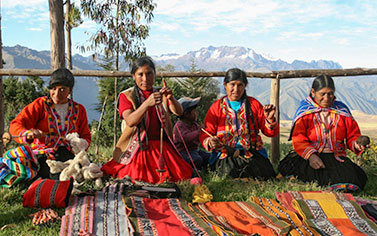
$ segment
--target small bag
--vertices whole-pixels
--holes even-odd
[[[23,206],[30,208],[65,208],[68,204],[70,196],[72,191],[73,185],[73,178],[70,178],[70,180],[63,181],[48,179],[39,179],[33,182],[26,192],[23,196]]]

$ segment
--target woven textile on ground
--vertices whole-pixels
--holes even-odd
[[[4,154],[4,157],[0,157],[0,186],[2,187],[9,188],[21,182],[33,179],[37,174],[39,168],[38,163],[30,147],[28,146],[22,146],[15,148],[8,151]]]
[[[377,235],[377,225],[367,218],[360,206],[355,201],[346,199],[352,197],[346,194],[319,192],[300,192],[299,197],[293,199],[290,203],[293,208],[298,212],[306,224],[315,229],[323,235]],[[295,196],[296,192],[290,196]]]
[[[126,201],[132,205],[132,213],[130,217],[134,224],[137,232],[141,235],[175,235],[179,236],[200,235],[215,235],[214,231],[209,228],[198,218],[194,215],[190,214],[185,203],[181,204],[179,200],[175,198],[157,199],[146,198],[134,196],[130,196]]]
[[[238,235],[242,234],[249,235],[257,234],[266,236],[271,235],[286,235],[290,229],[290,225],[282,220],[280,220],[275,216],[267,214],[258,204],[251,202],[207,202],[209,203],[198,204],[193,207],[193,211],[201,216],[206,222],[210,226],[220,235]]]
[[[126,205],[123,202],[121,193],[108,191],[101,191],[92,196],[88,196],[82,197],[74,196],[71,198],[69,206],[65,209],[65,214],[62,219],[60,234],[60,236],[77,235],[123,235],[121,236],[133,235],[134,230],[128,218]]]
[[[290,210],[297,213],[299,212],[292,206],[292,201],[294,200],[315,199],[324,199],[322,198],[329,199],[352,200],[355,200],[352,194],[346,193],[333,192],[317,191],[304,191],[300,192],[296,191],[289,191],[287,192],[276,192],[276,197],[280,204],[289,210]]]
[[[257,204],[263,208],[267,213],[278,218],[280,220],[282,220],[289,224],[290,224],[290,229],[289,234],[293,236],[301,236],[320,235],[317,231],[304,223],[298,216],[295,212],[288,210],[276,201],[272,199],[263,198],[255,197],[251,197],[251,201]]]

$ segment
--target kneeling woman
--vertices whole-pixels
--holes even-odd
[[[169,114],[171,112],[177,115],[182,115],[182,107],[174,97],[171,90],[165,85],[159,90],[153,88],[155,77],[155,66],[150,57],[141,57],[135,61],[131,68],[131,72],[135,86],[120,93],[118,106],[121,119],[125,121],[126,125],[113,153],[113,159],[102,167],[102,171],[114,177],[121,178],[128,176],[133,179],[151,183],[157,183],[165,181],[176,181],[188,179],[192,176],[192,168],[179,154],[172,142],[172,126]]]
[[[210,160],[211,169],[217,172],[219,176],[244,177],[252,177],[266,179],[275,177],[275,172],[268,158],[266,150],[263,147],[263,143],[259,131],[269,137],[277,136],[279,129],[275,117],[275,106],[271,105],[262,106],[262,104],[254,98],[246,95],[246,88],[248,81],[245,72],[237,68],[234,68],[227,71],[223,84],[227,94],[212,104],[205,118],[205,132],[201,133],[200,138],[202,145],[209,151],[213,151]]]
[[[348,108],[344,103],[335,100],[335,86],[333,80],[330,76],[322,75],[315,78],[313,82],[310,94],[306,99],[302,101],[294,116],[293,125],[291,132],[291,136],[293,147],[295,152],[288,154],[280,163],[278,169],[283,176],[294,176],[303,181],[318,181],[319,185],[324,186],[330,185],[330,189],[337,190],[354,191],[358,189],[363,189],[367,181],[367,177],[365,173],[361,168],[346,157],[346,151],[347,147],[352,151],[358,155],[363,150],[369,142],[369,138],[365,136],[361,136],[359,128],[357,123],[352,116]],[[368,142],[362,142],[363,138]]]

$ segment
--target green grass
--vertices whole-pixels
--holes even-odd
[[[210,172],[201,172],[205,184],[209,189],[213,195],[213,201],[248,201],[251,196],[255,196],[271,198],[275,198],[275,192],[288,191],[288,190],[297,191],[303,191],[324,190],[315,183],[306,183],[296,180],[289,180],[285,179],[269,181],[261,181],[249,179],[238,179],[220,178]],[[41,209],[33,209],[23,208],[22,203],[22,197],[25,191],[20,185],[12,189],[0,189],[0,235],[34,235],[43,236],[58,235],[60,230],[60,224],[56,223],[49,227],[44,227],[34,226],[29,215]],[[371,148],[363,154],[362,158],[358,159],[355,155],[349,154],[350,158],[359,162],[367,174],[369,179],[364,191],[354,193],[355,196],[371,199],[377,199],[377,146],[373,143]],[[182,192],[181,198],[187,201],[191,201],[194,187],[186,181],[178,184]],[[110,158],[104,155],[94,158],[93,150],[90,150],[90,155],[93,162],[102,162],[106,161]],[[289,149],[289,144],[281,146],[282,158]],[[59,212],[59,216],[63,216],[65,209],[53,209]],[[99,153],[111,153],[110,151],[101,148]],[[270,145],[266,145],[267,149]]]

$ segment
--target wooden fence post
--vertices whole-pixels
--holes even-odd
[[[275,105],[276,109],[275,117],[278,125],[280,125],[279,99],[280,93],[280,80],[279,75],[278,73],[275,79],[271,79],[271,84],[270,103],[274,105]],[[271,138],[271,161],[273,164],[277,164],[280,160],[280,131],[279,134],[275,137]]]

